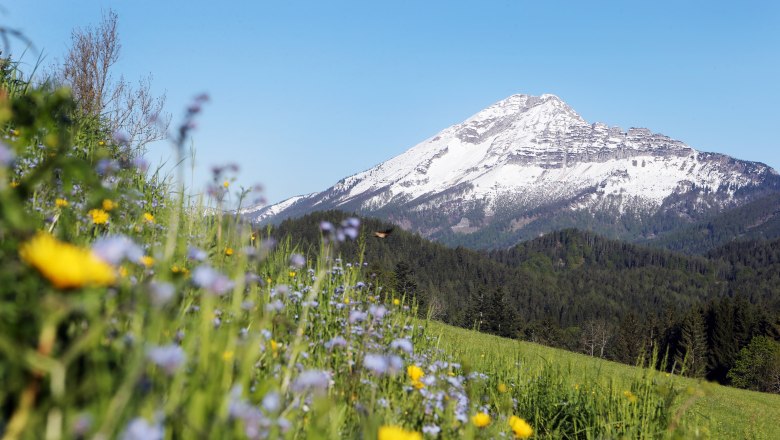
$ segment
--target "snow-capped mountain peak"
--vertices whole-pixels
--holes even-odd
[[[403,153],[372,168],[341,180],[323,192],[291,199],[259,210],[251,208],[243,212],[259,222],[271,221],[322,209],[343,209],[390,217],[401,225],[434,238],[471,235],[487,229],[509,236],[522,237],[525,230],[533,232],[543,231],[552,225],[547,217],[556,213],[568,218],[578,217],[582,214],[620,217],[631,216],[642,226],[643,218],[671,211],[680,217],[692,219],[719,207],[739,205],[759,193],[778,190],[778,175],[766,165],[736,160],[723,155],[699,152],[681,142],[642,128],[621,129],[601,123],[588,123],[560,98],[550,94],[535,96],[517,94],[497,102],[460,123],[445,129]],[[563,222],[562,226],[579,226],[574,220]]]

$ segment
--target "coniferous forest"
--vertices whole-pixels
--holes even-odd
[[[341,248],[343,261],[356,261],[362,245],[373,283],[408,295],[418,301],[420,313],[456,325],[510,338],[517,338],[630,364],[647,363],[655,350],[660,354],[657,368],[760,391],[780,392],[780,264],[780,240],[769,241],[753,240],[727,244],[698,257],[603,238],[593,233],[571,229],[551,233],[505,250],[477,251],[464,248],[448,248],[396,227],[388,237],[381,239],[368,235],[362,243],[352,243]],[[268,230],[276,240],[295,237],[293,244],[303,251],[316,252],[321,235],[316,225],[325,220],[337,224],[349,215],[330,210],[287,221]],[[375,219],[363,219],[366,231],[383,231],[393,226]],[[756,356],[767,360],[755,363]]]

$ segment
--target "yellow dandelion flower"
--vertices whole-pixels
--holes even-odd
[[[109,214],[102,209],[91,209],[88,213],[91,217],[93,224],[104,224],[108,222],[109,218]]]
[[[21,185],[20,184],[18,181],[14,180],[13,179],[10,183],[11,188],[16,188]]]
[[[288,275],[292,278],[296,276],[296,272],[292,271],[289,271]]]
[[[41,232],[20,247],[19,253],[22,260],[34,267],[57,288],[61,289],[76,288],[88,285],[99,285],[103,286],[113,284],[117,276],[114,269],[95,255],[88,249],[83,249],[65,242],[61,242],[47,233]]]
[[[380,427],[377,436],[377,440],[422,440],[423,438],[421,433],[414,431],[408,431],[398,426],[391,426],[388,425]]]
[[[225,255],[228,256],[232,256],[234,254],[234,250],[230,247],[227,247],[225,250]]]
[[[150,223],[154,223],[155,219],[153,215],[151,213],[147,212],[146,211],[143,215],[143,218],[146,222]]]
[[[350,299],[347,297],[345,297],[343,301],[343,303],[348,305],[349,303],[350,305]]]
[[[400,305],[400,300],[396,298],[394,299],[393,300],[393,304],[397,306]]]
[[[19,136],[21,132],[17,129],[11,129],[9,133],[13,136]]]
[[[497,390],[501,393],[505,393],[509,390],[508,389],[507,385],[503,383],[499,383],[497,387]]]
[[[270,340],[271,349],[274,351],[276,351],[280,348],[281,344],[272,339],[273,340]]]
[[[487,426],[491,423],[491,418],[489,414],[482,412],[475,414],[472,418],[472,423],[479,428],[483,428]]]
[[[105,141],[101,140],[98,143],[99,146],[104,146],[106,144]]]
[[[516,438],[525,439],[531,437],[533,434],[533,429],[528,422],[521,418],[516,416],[511,416],[508,421],[508,423],[514,434]]]
[[[230,182],[226,180],[226,181],[223,182],[223,186],[226,190],[229,187],[230,183]]]
[[[57,198],[55,201],[55,205],[59,208],[66,207],[70,204],[69,203],[66,199],[61,198]]]
[[[108,212],[116,208],[117,207],[117,203],[109,199],[104,199],[102,202],[102,206],[103,210]]]
[[[252,233],[250,236],[250,241],[254,242],[257,237],[257,233]]]
[[[412,385],[414,388],[419,390],[425,387],[425,384],[422,382],[418,380],[416,381],[412,381]]]
[[[181,273],[181,268],[177,265],[173,265],[171,268],[171,272],[175,274]]]
[[[419,366],[415,365],[409,365],[407,368],[407,374],[409,378],[413,381],[419,381],[424,375],[424,371]]]
[[[140,258],[140,263],[144,265],[145,267],[149,268],[153,265],[155,261],[153,257],[149,256],[144,256]]]
[[[627,390],[623,392],[623,394],[630,403],[636,403],[637,399],[637,396],[633,393],[630,391]]]

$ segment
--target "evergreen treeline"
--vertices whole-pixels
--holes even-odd
[[[774,239],[780,237],[780,193],[775,192],[740,207],[728,210],[715,216],[707,221],[696,223],[642,242],[650,246],[659,247],[689,254],[698,254],[702,255],[735,240],[759,240]]]
[[[755,338],[764,335],[773,343],[780,338],[780,241],[733,243],[718,249],[701,258],[631,244],[572,229],[551,233],[506,250],[479,252],[463,248],[448,248],[398,228],[386,239],[373,238],[371,232],[393,226],[375,219],[363,219],[364,256],[375,283],[416,298],[424,311],[447,323],[591,354],[630,364],[646,361],[653,349],[666,356],[666,363],[657,367],[726,383],[744,384],[729,374]],[[303,252],[316,252],[321,238],[318,227],[321,221],[340,222],[349,215],[330,210],[283,222],[270,232],[278,239],[292,235]],[[345,242],[339,249],[345,261],[357,261],[360,243]],[[780,347],[777,368],[780,374]]]

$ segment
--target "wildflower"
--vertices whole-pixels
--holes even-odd
[[[394,355],[392,356],[387,356],[369,353],[365,355],[363,363],[365,368],[377,375],[390,374],[394,374],[400,370],[403,366],[403,362],[400,357]]]
[[[57,198],[55,201],[55,203],[56,207],[61,208],[66,207],[70,204],[69,203],[66,199],[61,198]]]
[[[627,390],[623,392],[623,394],[630,403],[636,403],[637,399],[637,396],[633,393],[630,391]]]
[[[250,241],[253,242],[255,241],[257,237],[257,233],[256,232],[252,232],[254,233],[251,233],[250,237]]]
[[[419,380],[424,374],[423,370],[418,366],[416,365],[411,365],[407,367],[407,375],[413,380]]]
[[[226,180],[223,182],[223,186],[225,189],[229,188],[230,182]]]
[[[523,419],[514,415],[509,418],[508,423],[514,434],[516,438],[525,439],[531,437],[533,434],[533,428]]]
[[[164,437],[164,431],[162,425],[158,423],[156,424],[151,424],[143,418],[135,418],[129,422],[122,434],[121,440],[162,440]]]
[[[102,209],[91,209],[88,213],[91,217],[93,224],[104,224],[108,222],[109,218],[109,214]]]
[[[281,344],[272,339],[269,341],[271,346],[272,351],[276,352],[280,348]]]
[[[333,228],[333,224],[327,221],[322,221],[320,224],[320,230],[323,232],[331,232]]]
[[[20,183],[18,181],[14,180],[13,179],[10,183],[11,188],[16,188],[20,186]]]
[[[507,385],[503,383],[499,383],[497,387],[497,389],[499,392],[500,393],[505,393],[509,390],[508,389]]]
[[[291,388],[294,392],[298,393],[310,391],[317,392],[321,392],[326,391],[330,383],[330,378],[327,372],[320,370],[308,370],[301,373],[293,383]]]
[[[335,347],[344,347],[347,345],[347,341],[342,337],[340,336],[336,336],[324,344],[324,347],[329,350],[330,350]]]
[[[290,265],[295,268],[298,269],[303,267],[306,263],[306,258],[303,256],[299,254],[293,254],[290,258]]]
[[[407,353],[407,354],[411,354],[413,350],[413,346],[412,342],[404,338],[393,340],[390,345],[391,349],[399,349]],[[412,365],[408,368],[416,367]]]
[[[222,352],[222,359],[226,362],[227,362],[231,361],[234,357],[234,352],[229,350]]]
[[[279,410],[281,406],[281,397],[279,393],[272,391],[265,395],[263,399],[261,404],[263,408],[267,410],[268,412],[273,413]]]
[[[201,261],[207,260],[208,256],[207,252],[191,245],[188,249],[187,258],[192,260]]]
[[[348,320],[350,324],[353,324],[357,322],[361,322],[365,320],[367,318],[367,314],[358,310],[354,310],[350,312]]]
[[[163,282],[157,282],[153,281],[149,283],[149,292],[151,296],[151,302],[156,306],[161,306],[166,304],[171,301],[175,294],[175,289],[173,285],[169,283]]]
[[[472,423],[479,428],[483,428],[489,425],[491,421],[490,415],[484,412],[476,413],[472,418]]]
[[[429,435],[435,437],[437,437],[441,430],[440,426],[434,425],[424,425],[422,429],[423,434]]]
[[[134,242],[126,236],[122,235],[111,235],[113,236],[102,237],[93,243],[92,251],[103,260],[111,264],[116,265],[126,259],[135,262],[140,262],[143,255],[143,250]]]
[[[146,267],[149,268],[154,265],[154,258],[150,256],[142,256],[139,260],[140,263]]]
[[[224,252],[226,256],[232,256],[234,254],[234,250],[230,247],[227,247]]]
[[[205,265],[203,265],[194,269],[192,275],[192,281],[197,286],[208,290],[217,295],[223,295],[233,288],[234,284],[229,278],[210,267]]]
[[[396,426],[390,426],[386,425],[379,428],[377,436],[377,440],[422,440],[422,436],[419,432],[413,431],[408,431],[400,427]]]
[[[105,211],[109,212],[115,208],[117,207],[117,203],[109,199],[104,199],[102,202],[102,209]]]
[[[394,299],[393,300],[393,304],[397,306],[400,305],[400,300],[396,298]]]
[[[80,248],[58,240],[47,233],[39,232],[35,237],[21,246],[19,252],[21,259],[35,268],[56,287],[60,289],[75,288],[90,284],[99,285],[110,285],[115,281],[116,275],[112,267],[89,250]]]
[[[15,152],[6,145],[0,141],[0,165],[4,166],[8,166],[13,162],[15,158]]]
[[[143,215],[143,219],[148,223],[154,223],[155,219],[153,215],[151,213],[147,212],[146,211]]]
[[[270,312],[279,312],[283,310],[284,309],[284,305],[281,300],[276,300],[272,302],[271,302],[266,305],[266,310]]]
[[[172,375],[183,365],[186,360],[186,355],[182,347],[174,344],[150,348],[147,352],[147,358],[152,362],[163,369],[167,374]]]

